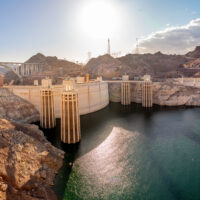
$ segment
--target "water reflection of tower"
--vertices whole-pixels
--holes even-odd
[[[108,37],[108,51],[107,52],[109,56],[111,54],[110,43],[110,39]]]

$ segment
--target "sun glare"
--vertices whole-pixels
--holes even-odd
[[[112,1],[106,0],[88,0],[84,2],[80,8],[80,12],[78,14],[78,23],[81,31],[85,34],[90,37],[97,38],[103,38],[112,36],[115,32],[115,34],[119,31],[120,17],[120,12],[117,7]]]

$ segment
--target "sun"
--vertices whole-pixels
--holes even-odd
[[[88,35],[86,36],[92,37],[96,39],[109,37],[115,34],[117,34],[117,31],[119,31],[120,27],[119,28],[120,22],[120,12],[115,4],[110,0],[86,0],[82,5],[78,13],[78,25],[82,33]]]

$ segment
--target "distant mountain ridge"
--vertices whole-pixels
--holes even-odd
[[[36,53],[38,54],[34,55],[25,62],[28,63],[42,63],[44,66],[53,68],[56,67],[60,67],[65,68],[70,67],[79,68],[77,69],[81,68],[81,65],[65,60],[61,59],[59,59],[55,56],[46,56],[40,53]]]
[[[184,55],[191,58],[200,58],[200,46],[196,46],[195,50],[187,53],[187,54]]]
[[[177,75],[177,70],[179,66],[189,61],[188,60],[185,55],[167,55],[160,53],[162,52],[158,52],[154,54],[129,54],[125,56],[118,58],[114,58],[108,55],[100,56],[96,58],[91,59],[85,66],[88,73],[95,75],[100,75],[104,77],[105,78],[111,78],[114,76],[121,76],[124,74],[129,74],[130,78],[132,78],[136,76],[141,76],[147,74],[149,74],[155,77],[160,77],[164,78],[168,76],[171,77],[176,77]]]
[[[128,54],[122,57],[114,58],[108,55],[100,56],[96,58],[91,59],[86,65],[86,70],[87,68],[88,73],[95,74],[95,71],[99,75],[101,75],[106,78],[111,78],[114,76],[121,76],[127,73],[132,78],[136,76],[141,76],[146,74],[150,74],[151,76],[159,78],[165,78],[185,76],[199,76],[200,68],[200,46],[197,46],[194,51],[192,51],[184,55],[169,55],[158,52],[154,54]],[[191,65],[193,67],[187,67]],[[189,68],[194,70],[187,69]]]
[[[82,74],[82,66],[78,64],[65,60],[59,59],[55,56],[46,56],[40,53],[36,53],[38,54],[34,55],[25,62],[28,63],[40,63],[42,64],[42,68],[40,72],[39,73],[37,72],[32,74],[29,79],[27,79],[23,82],[26,84],[32,84],[33,80],[30,78],[32,77],[35,79],[41,79],[45,77],[49,77],[52,78],[55,83],[58,83],[58,81],[61,77],[62,80],[62,77],[75,76]],[[60,83],[61,79],[59,82]]]
[[[131,79],[137,76],[142,76],[146,74],[149,74],[154,77],[159,78],[165,78],[187,76],[200,76],[200,46],[197,46],[194,50],[184,55],[167,55],[160,52],[153,54],[128,54],[124,56],[118,58],[114,58],[107,54],[92,59],[84,66],[65,60],[59,59],[55,56],[46,56],[40,53],[36,54],[25,62],[43,63],[43,68],[42,72],[33,75],[34,78],[40,77],[41,78],[47,76],[53,79],[57,83],[62,80],[58,79],[70,76],[83,76],[88,72],[94,79],[98,76],[103,76],[104,79],[110,79],[114,77],[119,77],[125,74],[129,75]],[[27,80],[31,80],[30,78]]]
[[[46,56],[42,55],[44,54],[38,53],[35,55],[34,55],[25,62],[26,63],[45,63],[46,61]]]
[[[106,55],[100,56],[97,58],[93,58],[86,64],[85,69],[87,72],[93,76],[102,76],[105,78],[109,79],[116,76],[120,76],[121,73],[125,71],[128,75],[130,71],[131,73],[131,68],[127,65],[119,60],[114,58],[111,56],[107,54]]]
[[[200,77],[200,46],[197,46],[194,51],[189,52],[186,54],[184,55],[187,57],[188,61],[181,65],[178,70],[181,71],[184,76],[189,76]]]

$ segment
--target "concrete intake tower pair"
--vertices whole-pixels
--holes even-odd
[[[74,85],[73,81],[68,81],[67,84],[65,80],[65,86],[64,84],[65,90],[62,92],[61,97],[61,141],[68,144],[73,144],[79,142],[81,138],[80,129],[80,118],[78,102],[78,92],[74,89]],[[40,92],[40,106],[41,104],[40,113],[40,124],[42,128],[48,129],[53,128],[56,126],[56,122],[54,110],[54,97],[53,92],[50,85],[46,85],[43,83],[46,87],[42,88]]]

